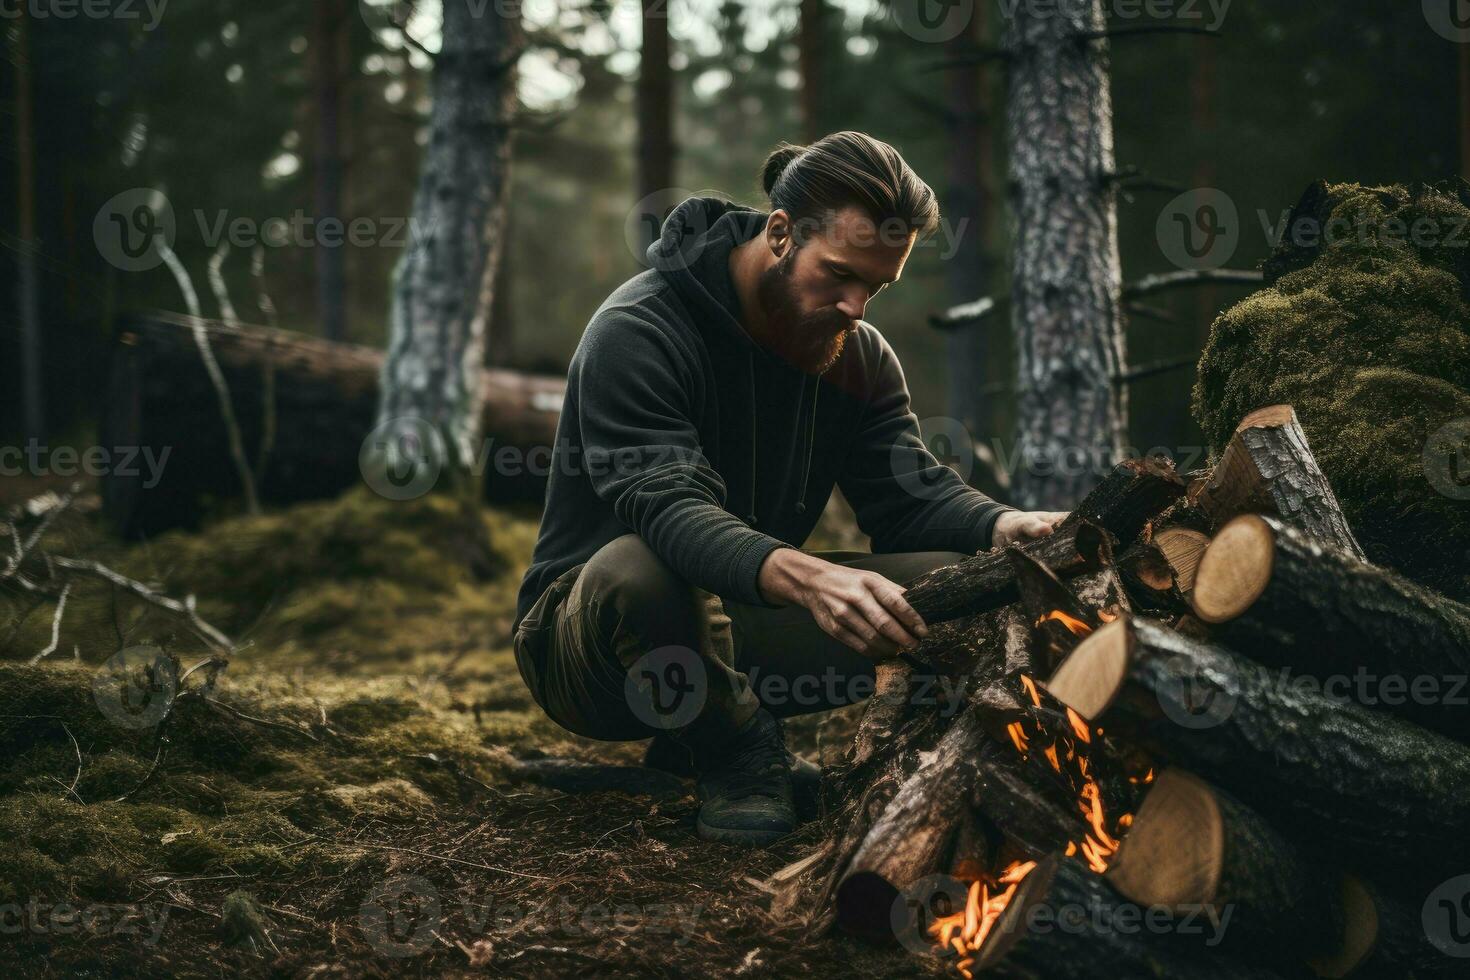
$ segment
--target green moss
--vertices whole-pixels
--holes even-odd
[[[1305,248],[1288,240],[1266,262],[1268,286],[1218,317],[1200,363],[1193,412],[1216,452],[1223,448],[1241,418],[1254,409],[1277,402],[1294,404],[1316,457],[1331,482],[1352,527],[1372,559],[1461,598],[1470,598],[1470,505],[1437,491],[1426,474],[1421,455],[1431,434],[1452,421],[1470,416],[1470,212],[1456,195],[1425,188],[1320,185],[1309,190],[1291,217],[1334,229],[1333,239]]]

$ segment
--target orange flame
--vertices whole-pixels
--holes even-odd
[[[1044,623],[1050,620],[1054,620],[1063,624],[1069,631],[1078,636],[1084,636],[1092,632],[1092,627],[1085,622],[1061,610],[1052,610],[1039,618],[1035,624],[1038,628]]]
[[[1036,867],[1034,861],[1012,862],[993,882],[977,880],[970,885],[964,909],[937,919],[930,925],[929,930],[941,947],[952,947],[961,957],[956,966],[959,972],[969,980],[973,977],[970,968],[975,958],[969,954],[979,950],[989,935],[995,923],[1013,898],[1019,884]],[[991,884],[998,890],[992,895]]]

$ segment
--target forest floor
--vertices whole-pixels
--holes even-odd
[[[820,830],[815,823],[767,850],[745,850],[698,840],[691,784],[655,779],[639,793],[614,788],[562,792],[527,774],[525,761],[547,758],[636,767],[645,745],[600,743],[567,734],[539,712],[521,682],[508,642],[515,592],[535,538],[535,512],[482,511],[495,567],[476,575],[462,558],[463,526],[454,507],[434,498],[392,503],[360,491],[262,516],[221,519],[197,534],[175,532],[126,548],[104,532],[84,497],[46,538],[51,553],[94,558],[176,595],[196,593],[201,615],[242,644],[207,700],[198,689],[202,670],[175,684],[173,661],[186,671],[208,653],[181,622],[95,584],[77,584],[68,603],[55,654],[29,664],[51,639],[53,606],[0,590],[0,975],[373,977],[378,975],[881,976],[942,975],[940,961],[837,937],[809,940],[768,918],[764,878],[807,852]],[[841,753],[855,714],[849,709],[790,724],[792,748],[831,763]]]

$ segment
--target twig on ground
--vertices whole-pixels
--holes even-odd
[[[28,664],[33,666],[56,650],[59,644],[60,628],[72,584],[69,580],[62,588],[53,617],[51,636],[49,644],[29,660]]]

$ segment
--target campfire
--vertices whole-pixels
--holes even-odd
[[[1470,711],[1450,695],[1470,671],[1470,609],[1366,561],[1289,405],[1248,415],[1213,470],[1179,475],[1164,460],[1133,460],[1119,465],[1050,537],[934,571],[908,586],[907,597],[932,628],[911,662],[883,667],[845,764],[829,775],[829,833],[809,855],[771,878],[774,914],[818,931],[833,926],[945,960],[961,976],[1432,977],[1461,975],[1420,908],[1443,879],[1470,871]],[[945,714],[910,697],[910,679],[930,670],[966,680],[964,709]],[[1374,697],[1372,682],[1440,693],[1437,697]]]

